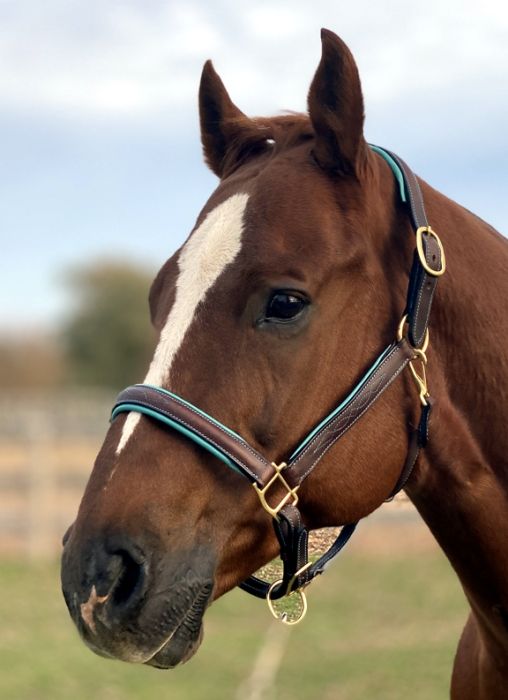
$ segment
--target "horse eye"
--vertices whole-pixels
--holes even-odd
[[[266,310],[266,320],[276,320],[285,321],[293,319],[301,313],[308,303],[306,299],[293,293],[285,292],[274,292],[269,300]]]

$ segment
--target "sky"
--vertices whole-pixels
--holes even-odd
[[[202,162],[197,110],[197,91],[203,62],[211,57],[236,104],[249,115],[275,114],[285,109],[305,111],[306,92],[320,58],[320,26],[332,29],[348,43],[358,63],[364,91],[367,139],[397,152],[424,179],[507,234],[508,200],[508,9],[505,0],[426,0],[425,4],[406,1],[278,0],[247,2],[236,0],[116,0],[0,0],[0,335],[58,327],[72,302],[64,280],[69,269],[102,258],[124,258],[156,270],[186,238],[200,209],[218,182]]]

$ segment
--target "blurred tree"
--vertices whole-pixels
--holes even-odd
[[[59,387],[64,379],[64,363],[61,351],[55,338],[48,334],[34,332],[13,337],[5,336],[0,339],[0,390],[7,389],[42,389],[46,390]]]
[[[72,380],[81,384],[108,386],[118,389],[143,379],[154,348],[155,335],[150,323],[148,304],[148,291],[154,274],[146,269],[128,262],[109,261],[90,264],[70,271],[67,278],[76,298],[75,309],[63,329],[63,339]]]

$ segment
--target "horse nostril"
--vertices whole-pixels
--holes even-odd
[[[93,540],[83,543],[72,537],[64,549],[62,563],[62,588],[71,615],[79,624],[83,624],[93,634],[99,634],[98,623],[107,628],[129,617],[143,598],[148,574],[145,556],[140,546],[135,542],[124,536]]]
[[[116,553],[122,560],[122,567],[118,577],[112,588],[110,595],[110,599],[115,606],[121,607],[133,602],[139,598],[144,580],[145,576],[145,568],[143,564],[137,562],[127,551],[123,550]]]

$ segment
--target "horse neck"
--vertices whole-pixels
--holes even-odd
[[[443,404],[447,402],[461,413],[475,441],[489,463],[501,465],[508,449],[508,432],[504,429],[505,419],[499,403],[508,390],[508,318],[504,303],[508,295],[508,242],[491,227],[473,214],[424,185],[423,191],[430,220],[444,242],[449,269],[438,285],[430,318],[431,348],[429,352],[429,378],[436,383],[435,394]],[[497,468],[498,476],[508,488],[508,466],[505,470]]]
[[[430,428],[430,440],[420,459],[414,475],[406,490],[457,571],[476,615],[494,635],[508,645],[508,550],[503,534],[508,520],[508,433],[505,426],[503,398],[508,394],[508,320],[504,306],[508,293],[508,246],[506,241],[484,222],[425,185],[424,194],[430,221],[444,243],[449,268],[438,285],[430,322],[431,346],[429,353],[429,388],[436,401]]]

